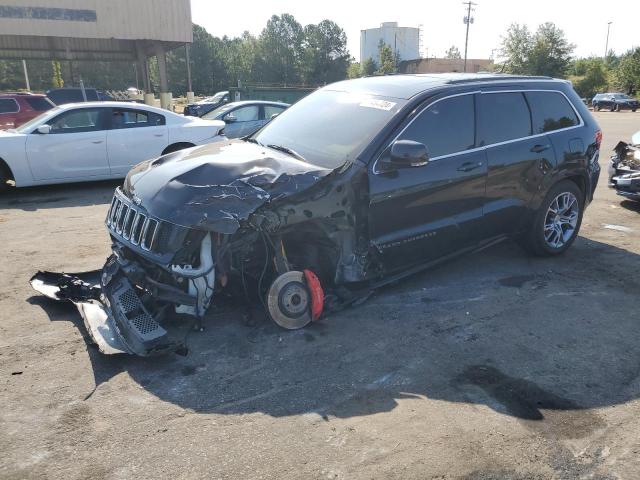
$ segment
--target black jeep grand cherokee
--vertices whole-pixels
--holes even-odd
[[[165,329],[166,316],[181,312],[201,320],[213,300],[235,294],[241,299],[261,301],[273,320],[285,328],[299,328],[318,318],[324,310],[345,305],[371,289],[460,254],[479,249],[503,239],[516,236],[536,255],[559,255],[576,239],[585,207],[591,202],[599,174],[600,129],[569,83],[551,78],[455,74],[447,75],[401,75],[359,79],[331,84],[304,98],[252,136],[184,150],[140,164],[132,170],[114,197],[106,222],[113,241],[113,254],[103,269],[99,286],[68,276],[41,274],[34,276],[33,286],[50,295],[76,302],[93,337],[104,352],[123,351],[144,355],[176,349],[176,343]]]

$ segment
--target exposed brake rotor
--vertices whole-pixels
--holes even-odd
[[[273,321],[280,326],[286,329],[299,329],[304,327],[312,321],[312,315],[311,311],[312,303],[311,295],[305,281],[305,276],[303,272],[297,271],[289,271],[277,277],[270,287],[267,297],[267,305],[269,313]]]

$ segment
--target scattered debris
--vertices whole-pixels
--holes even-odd
[[[619,225],[609,224],[605,224],[604,223],[603,228],[622,232],[626,233],[630,233],[634,231],[631,228]]]
[[[640,131],[632,136],[631,144],[620,141],[614,149],[614,155],[612,155],[609,166],[609,186],[616,189],[617,194],[632,200],[640,201]]]

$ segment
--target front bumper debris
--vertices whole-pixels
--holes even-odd
[[[633,200],[640,201],[640,146],[619,142],[614,149],[615,153],[611,158],[608,171],[609,175],[609,186],[615,189],[617,194],[626,198]]]
[[[108,260],[101,273],[97,271],[80,274],[70,274],[46,272],[39,272],[31,278],[30,283],[35,290],[54,300],[71,302],[78,308],[90,337],[102,353],[107,354],[125,353],[146,356],[182,350],[184,345],[171,339],[166,331],[147,310],[138,295],[137,289],[133,287],[112,257]]]

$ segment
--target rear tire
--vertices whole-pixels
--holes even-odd
[[[596,111],[600,111],[601,109],[600,105],[598,104],[597,103],[594,107],[594,108]]]
[[[13,179],[12,178],[10,174],[4,165],[0,164],[0,193],[3,193],[7,191],[10,187],[9,183],[8,182]]]
[[[571,246],[578,234],[582,220],[584,204],[584,194],[574,182],[565,179],[553,186],[548,192],[534,216],[533,224],[524,239],[525,247],[533,254],[537,256],[553,256],[562,254]]]

